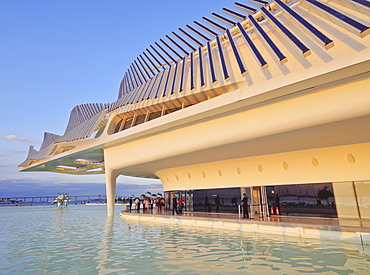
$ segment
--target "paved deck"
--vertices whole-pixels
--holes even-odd
[[[179,215],[172,215],[172,211],[165,211],[159,212],[155,210],[151,211],[121,211],[120,216],[124,219],[130,219],[144,221],[157,222],[198,226],[203,226],[217,228],[232,229],[265,233],[292,235],[303,237],[325,238],[359,242],[363,245],[370,245],[370,220],[339,219],[335,218],[302,217],[298,216],[273,216],[262,218],[256,217],[253,219],[247,219],[239,218],[239,214],[219,213],[185,212]]]

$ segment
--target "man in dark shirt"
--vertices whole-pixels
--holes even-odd
[[[243,213],[243,218],[249,218],[248,213],[248,198],[245,192],[243,195],[242,203]]]
[[[129,210],[131,211],[132,208],[133,200],[131,196],[129,199],[129,208],[130,206]]]
[[[216,212],[220,212],[220,198],[218,194],[215,199],[216,208]]]
[[[172,212],[173,216],[176,210],[176,214],[178,214],[177,205],[177,198],[174,194],[173,199],[173,214]]]

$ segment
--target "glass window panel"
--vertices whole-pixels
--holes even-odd
[[[354,182],[355,189],[357,197],[358,206],[360,213],[360,218],[363,219],[370,219],[370,181],[357,181],[359,182]]]
[[[318,202],[315,193],[313,186],[315,184],[298,184],[300,185],[296,185],[297,191],[298,203],[296,211],[302,216],[317,216],[317,206]]]
[[[355,193],[352,182],[334,182],[332,183],[335,199],[336,207],[338,215],[338,218],[350,218],[359,219],[358,210],[355,195]]]
[[[219,211],[226,213],[238,213],[238,205],[240,202],[240,188],[222,188],[221,189],[193,190],[193,207],[194,211],[203,212],[216,212],[217,208],[217,203],[219,203]]]
[[[315,194],[317,201],[317,206],[318,216],[329,217],[337,217],[337,213],[336,208],[334,194],[333,190],[332,183],[318,183],[313,185]]]
[[[296,185],[281,185],[279,186],[275,186],[275,191],[277,194],[279,198],[280,202],[280,212],[286,215],[299,215],[299,213],[297,210],[297,206],[299,202],[296,192]]]

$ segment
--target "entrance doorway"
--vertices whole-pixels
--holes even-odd
[[[266,187],[264,186],[252,186],[254,187],[250,187],[250,205],[249,209],[251,218],[258,217],[262,218],[264,217],[268,217],[269,215],[267,202]]]

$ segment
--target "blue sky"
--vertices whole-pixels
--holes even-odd
[[[151,1],[147,0],[138,1],[52,0],[1,0],[0,5],[0,110],[1,114],[0,141],[0,197],[24,195],[53,195],[57,192],[68,192],[72,195],[105,194],[104,175],[86,176],[65,175],[46,172],[19,173],[17,166],[26,158],[29,146],[34,145],[37,150],[41,144],[44,132],[63,134],[73,107],[83,103],[108,103],[116,100],[121,79],[128,66],[147,47],[178,28],[190,24],[195,20],[200,21],[202,16],[211,17],[212,12],[220,13],[223,7],[233,8],[234,1],[224,0]],[[159,180],[141,179],[119,176],[116,195],[138,195],[146,191],[157,192],[163,190]]]

